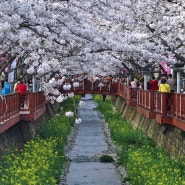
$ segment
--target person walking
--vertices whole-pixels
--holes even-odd
[[[20,98],[20,107],[23,108],[24,108],[24,106],[26,95],[27,88],[26,84],[24,84],[22,79],[21,79],[19,84],[18,84],[16,88],[16,92],[19,94]]]

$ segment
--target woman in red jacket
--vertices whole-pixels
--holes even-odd
[[[16,92],[20,95],[20,107],[23,108],[24,108],[24,104],[26,96],[26,91],[27,89],[26,84],[23,83],[23,80],[20,80],[20,82],[17,86],[16,88]]]
[[[159,87],[158,86],[158,80],[154,78],[156,77],[154,76],[152,76],[152,79],[149,83],[151,87],[152,92],[153,91],[157,91]]]

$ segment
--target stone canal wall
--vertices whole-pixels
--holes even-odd
[[[40,118],[33,122],[19,122],[0,135],[0,156],[2,156],[8,150],[9,150],[17,148],[19,149],[23,147],[24,144],[34,138],[36,133],[36,129],[41,125],[45,123],[51,118],[56,115],[57,112],[59,108],[59,104],[55,103],[56,104],[49,104],[49,102],[46,106],[46,111]]]
[[[171,125],[162,125],[156,122],[155,120],[146,118],[146,117],[141,114],[137,112],[137,107],[133,106],[128,106],[123,98],[120,97],[110,96],[109,97],[110,100],[115,103],[115,107],[118,112],[122,114],[122,117],[128,121],[132,126],[134,128],[141,128],[143,131],[145,133],[156,142],[156,144],[164,149],[170,156],[172,158],[174,157],[181,158],[185,156],[185,132]]]

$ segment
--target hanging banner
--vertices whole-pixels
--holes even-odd
[[[168,75],[169,74],[171,73],[171,69],[164,60],[163,62],[162,60],[161,64],[164,69]],[[162,73],[163,74],[164,74],[163,70]]]
[[[8,75],[8,82],[12,83],[13,81],[14,83],[14,78],[15,70],[11,71]],[[10,68],[11,70],[16,68],[18,58],[16,58],[12,63]]]

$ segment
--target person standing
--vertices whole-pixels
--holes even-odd
[[[167,79],[165,78],[161,78],[161,82],[159,86],[159,92],[171,92],[170,85],[167,83]]]
[[[13,93],[16,93],[16,88],[17,86],[20,82],[19,81],[15,81],[15,83],[13,89]]]
[[[33,90],[33,84],[32,79],[29,79],[28,82],[28,86],[29,92],[32,92]]]
[[[18,84],[16,88],[16,92],[19,94],[20,98],[20,107],[23,108],[24,108],[24,104],[26,96],[27,87],[26,84],[24,84],[22,79],[21,79],[19,84]]]
[[[172,77],[172,74],[168,74],[168,77],[167,82],[170,86],[171,92],[174,92],[175,79]]]
[[[1,80],[0,83],[0,95],[2,90],[3,88],[3,84]]]
[[[40,90],[40,84],[41,86],[40,79],[38,78],[36,78],[35,85],[35,92],[39,92]]]
[[[138,82],[136,78],[133,78],[135,79],[131,81],[130,84],[132,88],[137,88],[138,86]]]
[[[10,94],[11,90],[11,86],[9,82],[8,83],[8,79],[5,79],[5,81],[3,85],[3,87],[1,93],[2,94]]]
[[[159,87],[158,86],[158,80],[154,77],[156,76],[152,76],[152,80],[149,81],[150,87],[151,85],[151,90],[153,91],[157,91]]]
[[[166,108],[167,106],[166,110],[168,111],[171,111],[172,102],[171,97],[170,91],[171,92],[170,86],[167,82],[167,79],[165,78],[161,78],[161,82],[159,86],[159,92],[166,93],[168,93],[166,97]]]
[[[112,76],[110,75],[108,75],[106,79],[109,83],[112,83]]]

